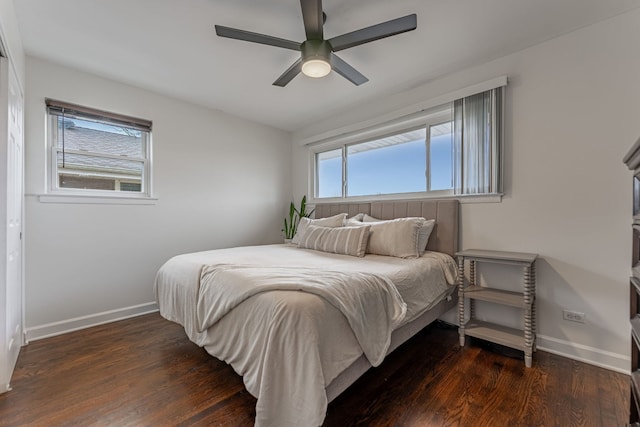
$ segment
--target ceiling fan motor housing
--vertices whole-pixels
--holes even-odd
[[[332,50],[332,47],[329,41],[325,40],[307,40],[301,44],[302,62],[304,63],[310,60],[322,60],[329,63],[330,54]]]

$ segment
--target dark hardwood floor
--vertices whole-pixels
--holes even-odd
[[[12,381],[13,390],[0,396],[0,426],[191,426],[249,426],[253,424],[255,400],[244,388],[241,378],[226,364],[215,359],[187,339],[181,327],[163,319],[156,313],[34,342],[22,349]],[[629,378],[625,375],[539,351],[534,356],[534,368],[526,369],[522,360],[506,357],[472,343],[460,349],[457,343],[457,330],[432,325],[390,355],[381,366],[370,371],[329,405],[325,426],[623,426],[627,417],[629,402]]]

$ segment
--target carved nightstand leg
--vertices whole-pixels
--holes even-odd
[[[470,272],[469,276],[470,284],[471,286],[475,286],[477,284],[476,271],[476,261],[472,259],[469,263],[469,268]]]
[[[464,257],[460,256],[458,259],[458,273],[457,282],[458,290],[459,330],[459,336],[460,346],[464,346],[465,340],[465,334],[464,329],[465,323],[465,319],[464,286]]]
[[[536,352],[537,340],[537,333],[536,310],[536,278],[535,261],[531,266],[531,276],[532,290],[531,288],[532,296],[532,314],[531,312],[532,320],[533,347],[532,350]]]
[[[476,267],[476,260],[469,260],[469,272],[470,270],[469,279],[469,286],[477,286]],[[475,299],[469,299],[469,318],[474,320],[475,316]]]
[[[532,265],[529,265],[524,268],[524,337],[525,367],[531,367],[532,361],[532,356],[534,337],[534,328],[535,320],[533,310],[533,304],[535,296],[535,280]]]

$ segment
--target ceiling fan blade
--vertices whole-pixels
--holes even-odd
[[[286,70],[272,85],[283,87],[288,84],[291,80],[301,72],[302,64],[302,58],[300,58]]]
[[[305,30],[307,40],[323,40],[323,25],[324,21],[323,17],[322,2],[321,0],[300,0]]]
[[[417,25],[417,18],[416,14],[411,14],[406,16],[388,21],[358,30],[338,36],[328,40],[331,44],[335,52],[366,43],[391,36],[416,29]]]
[[[330,57],[330,61],[332,69],[345,78],[350,81],[357,86],[367,82],[369,80],[354,68],[346,62],[341,59],[335,54],[331,53]]]
[[[215,25],[216,34],[221,37],[223,37],[240,40],[256,43],[279,47],[293,50],[300,51],[300,43],[275,37],[233,28],[217,25]]]

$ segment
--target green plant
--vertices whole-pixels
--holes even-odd
[[[309,217],[312,215],[315,209],[308,212],[307,211],[306,195],[302,197],[299,208],[296,208],[293,202],[290,203],[288,218],[286,216],[284,219],[284,227],[282,230],[284,234],[284,239],[291,239],[295,236],[300,219],[300,218]]]

